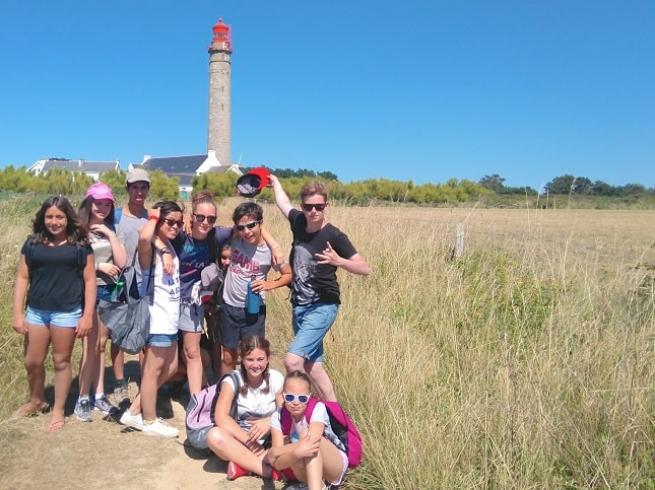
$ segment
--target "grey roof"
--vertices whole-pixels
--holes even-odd
[[[143,167],[150,170],[160,170],[165,173],[170,175],[181,174],[191,174],[193,175],[203,162],[207,159],[207,155],[189,155],[187,156],[150,158],[144,162]]]
[[[118,162],[114,161],[105,162],[99,161],[83,161],[82,169],[87,172],[105,172],[115,170],[118,166]]]
[[[52,168],[60,168],[72,171],[93,172],[103,172],[115,170],[118,165],[118,161],[97,161],[75,160],[53,159],[48,159],[44,164],[43,171],[46,171]]]

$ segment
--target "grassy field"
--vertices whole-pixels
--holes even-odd
[[[652,487],[655,476],[654,448],[655,432],[655,344],[654,243],[655,211],[434,209],[422,208],[338,208],[330,209],[330,220],[347,232],[360,252],[366,256],[375,271],[368,279],[341,274],[343,303],[338,320],[327,339],[327,364],[341,400],[357,422],[365,441],[365,463],[349,476],[348,488],[509,488]],[[13,199],[0,204],[7,230],[0,237],[0,275],[5,286],[0,292],[0,418],[6,418],[26,396],[26,384],[21,361],[21,343],[10,327],[11,290],[18,250],[26,234],[36,203]],[[275,325],[290,326],[290,310],[284,294],[272,296],[269,313]],[[265,207],[266,223],[283,244],[290,244],[289,229],[276,210]],[[457,222],[465,222],[466,248],[462,260],[449,260]],[[277,350],[283,350],[290,337],[290,328],[277,328],[270,332]],[[221,222],[225,225],[234,201],[220,207]]]

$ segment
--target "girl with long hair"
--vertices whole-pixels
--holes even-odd
[[[17,333],[25,336],[25,362],[30,390],[30,401],[19,409],[18,415],[26,416],[47,410],[44,392],[45,373],[44,362],[51,342],[54,370],[55,399],[48,432],[60,431],[64,425],[64,405],[70,389],[72,374],[70,361],[75,339],[85,337],[92,330],[96,292],[94,259],[92,250],[88,243],[86,233],[69,201],[63,196],[54,196],[44,201],[33,220],[33,232],[22,246],[14,290],[12,326]]]
[[[223,377],[215,410],[216,426],[207,433],[206,444],[221,459],[228,461],[227,478],[231,480],[252,473],[265,477],[275,477],[266,457],[271,424],[271,417],[281,403],[283,376],[280,372],[269,367],[270,344],[264,337],[252,336],[241,340],[240,347],[241,366],[234,373],[239,382],[239,386],[234,386],[234,380],[229,376]],[[236,397],[236,420],[230,416],[231,408]]]
[[[114,199],[111,187],[101,182],[96,182],[88,188],[79,209],[80,222],[88,235],[90,244],[94,252],[97,285],[96,304],[101,300],[110,301],[120,274],[126,263],[126,250],[117,237],[114,222]],[[88,337],[84,339],[84,350],[79,374],[80,386],[79,396],[75,408],[75,414],[80,421],[92,422],[91,410],[95,409],[106,415],[114,414],[118,409],[108,401],[104,391],[105,349],[108,337],[108,331],[96,312],[94,316],[94,327]],[[123,360],[116,358],[117,350],[112,350],[112,366]],[[95,396],[93,400],[89,399],[91,385],[95,386]],[[122,374],[122,365],[118,369]]]
[[[179,262],[171,243],[183,225],[181,209],[177,203],[170,201],[157,202],[149,212],[148,222],[140,233],[138,245],[138,256],[143,276],[141,293],[150,295],[150,329],[144,352],[140,390],[129,409],[125,411],[120,419],[121,423],[142,431],[146,434],[164,437],[177,437],[179,431],[156,416],[157,389],[176,373],[178,364],[177,349],[180,297]],[[164,270],[162,256],[170,253],[173,259],[172,270]],[[152,246],[155,237],[166,246],[166,251],[157,250]]]

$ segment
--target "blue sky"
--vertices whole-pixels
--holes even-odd
[[[638,1],[407,1],[333,0],[328,2],[236,0],[226,1],[113,0],[109,2],[0,0],[0,164],[26,165],[47,156],[94,159],[119,159],[122,165],[141,161],[144,154],[163,156],[202,153],[207,149],[207,50],[213,25],[220,16],[232,27],[234,48],[232,68],[232,157],[245,163],[333,171],[344,181],[380,177],[438,183],[452,177],[478,180],[484,174],[499,173],[512,185],[540,186],[555,176],[567,173],[619,184],[634,182],[655,186],[655,1]]]

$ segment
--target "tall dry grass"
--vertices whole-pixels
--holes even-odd
[[[330,220],[349,234],[356,247],[366,256],[375,271],[368,279],[341,274],[343,304],[337,321],[328,337],[326,363],[341,400],[357,422],[365,441],[365,463],[348,477],[349,488],[552,487],[646,487],[655,476],[654,439],[655,304],[652,278],[654,213],[637,211],[558,211],[392,208],[331,208]],[[0,237],[2,288],[0,346],[0,417],[5,417],[26,395],[19,343],[9,326],[10,291],[18,249],[34,209],[15,211],[16,204],[0,203],[0,215],[10,216],[10,229]],[[283,352],[290,338],[290,307],[282,292],[269,297],[269,329],[277,352]],[[290,244],[289,227],[272,206],[265,206],[265,222],[283,244]],[[456,222],[466,222],[466,254],[460,261],[448,260]],[[221,220],[226,225],[234,202],[228,201],[220,208]]]

